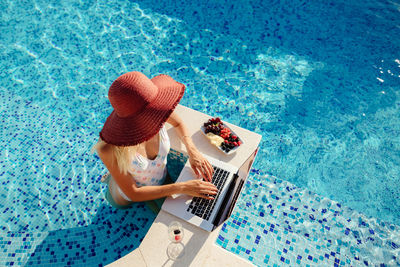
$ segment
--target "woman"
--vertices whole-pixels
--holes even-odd
[[[108,94],[110,102],[114,110],[107,119],[100,133],[100,138],[95,147],[99,156],[109,171],[108,188],[106,198],[115,208],[126,208],[133,202],[155,200],[175,194],[185,194],[212,199],[217,192],[217,188],[211,183],[213,168],[197,149],[190,138],[188,130],[177,114],[173,112],[183,95],[185,88],[183,84],[177,82],[167,75],[159,75],[151,79],[139,72],[129,72],[119,77],[112,83]],[[196,174],[205,179],[197,179],[179,183],[164,184],[167,174],[166,166],[167,156],[170,146],[169,138],[164,126],[165,121],[172,125],[187,149],[191,166]]]

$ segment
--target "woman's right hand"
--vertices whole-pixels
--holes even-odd
[[[183,182],[181,182],[181,193],[186,194],[191,196],[200,197],[208,199],[214,199],[214,197],[213,196],[217,194],[218,190],[212,183],[204,181],[200,179],[194,179],[189,181]]]

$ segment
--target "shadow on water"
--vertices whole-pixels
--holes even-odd
[[[100,207],[93,221],[90,225],[66,229],[61,229],[48,232],[47,236],[36,248],[27,261],[26,266],[72,266],[76,265],[89,266],[96,266],[108,264],[124,256],[139,247],[142,240],[153,222],[155,215],[146,207],[144,203],[135,203],[132,208],[125,210],[116,210],[105,203]]]

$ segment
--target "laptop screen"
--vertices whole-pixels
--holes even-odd
[[[229,218],[236,204],[238,198],[249,173],[256,156],[258,149],[258,147],[242,165],[239,169],[237,173],[232,181],[234,184],[233,190],[226,196],[230,198],[229,199],[226,205],[223,210],[223,212],[220,217],[219,215],[218,221],[214,222],[215,227],[219,226],[222,223],[228,218]]]

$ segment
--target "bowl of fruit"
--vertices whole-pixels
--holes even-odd
[[[230,128],[223,123],[219,117],[210,119],[202,125],[201,130],[206,136],[211,143],[221,151],[227,154],[233,153],[243,142]]]

